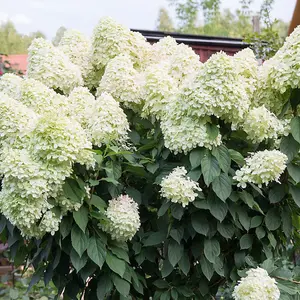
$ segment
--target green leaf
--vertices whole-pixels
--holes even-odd
[[[291,212],[290,212],[288,207],[285,207],[281,214],[282,224],[282,229],[286,237],[290,237],[292,233],[293,229],[292,222]]]
[[[88,259],[86,254],[82,255],[82,257],[79,256],[77,252],[73,249],[72,248],[70,255],[71,262],[75,269],[76,269],[77,273],[86,265]]]
[[[157,216],[160,217],[164,215],[167,211],[171,204],[171,202],[169,201],[167,201],[163,203],[157,213]]]
[[[261,225],[262,221],[263,221],[263,217],[261,216],[255,216],[251,218],[250,227],[251,228],[256,228]]]
[[[197,182],[200,178],[202,173],[201,168],[198,168],[191,170],[187,175],[189,178]]]
[[[161,300],[169,300],[171,295],[170,291],[165,291],[161,294],[160,299]]]
[[[178,292],[173,288],[171,291],[171,296],[173,300],[177,300],[178,298]]]
[[[183,227],[178,227],[180,228],[175,228],[171,229],[170,234],[171,237],[176,241],[177,241],[178,244],[180,244],[181,240],[183,237],[184,231]]]
[[[216,273],[223,277],[224,277],[224,264],[223,259],[219,256],[215,258],[215,263],[214,261],[213,267]]]
[[[202,160],[205,154],[205,149],[201,148],[203,149],[195,149],[190,152],[189,159],[191,166],[192,169],[194,169],[201,165],[201,160]]]
[[[235,230],[235,228],[233,224],[218,223],[217,225],[217,229],[220,234],[227,239],[231,239],[233,237]]]
[[[230,196],[232,189],[232,181],[230,177],[227,174],[223,173],[212,181],[212,188],[213,190],[220,199],[225,202],[226,199]]]
[[[290,124],[291,128],[291,133],[294,139],[299,143],[300,143],[300,116],[299,118],[298,116],[293,118]]]
[[[74,211],[73,213],[73,217],[76,223],[83,232],[85,232],[88,221],[88,210],[85,206],[81,206],[81,207],[78,211]]]
[[[107,206],[106,202],[101,198],[98,196],[94,194],[93,194],[91,198],[90,204],[93,205],[100,210],[102,210],[106,208]]]
[[[151,163],[147,164],[147,165],[146,167],[149,172],[153,174],[159,169],[159,165],[156,161],[156,163]]]
[[[178,263],[178,265],[182,272],[187,276],[188,272],[189,274],[190,266],[190,262],[188,254],[185,252],[184,251],[183,255]]]
[[[119,247],[116,245],[117,246],[111,245],[109,247],[112,253],[118,257],[119,258],[127,262],[128,263],[130,263],[128,255],[128,249],[126,249]]]
[[[241,237],[240,242],[240,247],[243,251],[243,249],[248,249],[252,246],[253,242],[253,236],[249,234],[245,234]]]
[[[275,248],[277,244],[277,242],[274,236],[270,231],[268,234],[268,238],[270,242],[270,243],[274,249],[275,249]]]
[[[289,191],[291,194],[293,198],[293,199],[298,207],[300,208],[300,188],[295,186],[291,186],[291,184],[289,187]]]
[[[196,232],[206,236],[208,234],[209,230],[209,224],[206,216],[203,212],[199,211],[194,213],[191,216],[191,223],[193,227]]]
[[[114,284],[114,285],[119,293],[123,296],[127,296],[129,294],[130,290],[130,284],[125,280],[118,276],[119,275],[112,274],[112,280]]]
[[[270,188],[268,196],[269,197],[270,203],[277,203],[281,201],[284,198],[285,194],[285,189],[284,185],[280,184],[282,185],[278,185],[274,186],[271,190]]]
[[[19,293],[17,289],[10,288],[9,291],[9,298],[14,300],[19,298]]]
[[[160,232],[155,232],[150,234],[146,240],[144,242],[144,246],[153,246],[157,245],[161,243],[165,240],[166,236],[166,233],[163,231],[158,231]]]
[[[259,240],[263,238],[266,234],[266,233],[263,227],[259,226],[261,227],[256,228],[255,232],[257,237],[258,237]]]
[[[238,217],[240,222],[244,228],[248,231],[250,228],[251,218],[248,216],[247,211],[246,211],[241,208],[238,211]]]
[[[81,189],[80,188],[76,180],[69,178],[67,178],[63,186],[64,195],[70,200],[74,203],[81,203],[85,194],[85,192]]]
[[[172,239],[171,239],[168,244],[168,257],[169,261],[173,267],[177,264],[182,257],[184,250],[183,245],[179,244],[175,241]]]
[[[213,148],[212,153],[213,156],[216,157],[217,160],[221,169],[223,170],[223,172],[227,174],[230,168],[231,160],[230,154],[226,146],[222,145],[221,146]]]
[[[295,156],[299,151],[300,149],[300,144],[291,136],[293,135],[288,135],[290,136],[284,137],[282,138],[280,147],[280,151],[287,155],[288,159],[288,162],[292,161]]]
[[[281,221],[280,214],[276,208],[273,208],[269,210],[266,215],[265,220],[266,227],[271,231],[277,230],[280,226],[281,225]]]
[[[164,278],[171,274],[172,270],[173,272],[173,267],[168,260],[169,259],[165,259],[163,262],[163,265],[161,270],[162,278]]]
[[[109,276],[109,274],[105,274],[101,276],[100,276],[98,281],[97,290],[97,298],[100,300],[108,299],[106,297],[108,293],[112,290],[113,286],[113,284]]]
[[[216,139],[219,133],[219,129],[217,125],[209,123],[206,123],[206,132],[209,138],[209,139],[214,140]]]
[[[120,183],[119,182],[113,178],[111,177],[107,177],[105,178],[101,178],[100,181],[105,181],[109,183],[111,183],[116,186]]]
[[[171,213],[174,218],[178,220],[182,220],[181,219],[184,213],[184,207],[183,209],[182,205],[175,203],[174,202],[171,206]]]
[[[217,177],[220,175],[221,170],[219,166],[218,162],[216,158],[212,156],[210,152],[207,152],[206,154],[201,161],[201,167],[204,179],[206,185],[209,186],[212,181]]]
[[[291,163],[287,165],[287,169],[289,174],[296,183],[296,184],[300,182],[300,167]]]
[[[228,207],[227,204],[217,198],[218,197],[212,196],[208,201],[210,213],[217,219],[221,222],[223,221],[226,216],[228,211]]]
[[[141,204],[142,200],[142,197],[141,192],[136,189],[132,187],[128,187],[126,190],[127,194],[132,198],[133,198],[133,200],[139,204]]]
[[[158,279],[154,281],[153,284],[154,285],[160,289],[168,289],[169,287],[168,281],[167,283],[166,281],[161,279]]]
[[[205,239],[204,244],[204,252],[205,256],[208,260],[209,262],[214,263],[215,263],[215,261],[216,257],[220,255],[220,245],[217,239]]]
[[[73,226],[71,233],[71,242],[73,247],[80,257],[82,256],[83,252],[87,249],[88,243],[88,238],[77,225]]]
[[[228,149],[231,159],[237,163],[238,165],[243,166],[245,164],[245,160],[242,154],[239,153],[239,152],[232,149]]]
[[[67,216],[63,218],[62,221],[60,225],[60,232],[62,236],[63,239],[69,235],[71,231],[72,227],[73,220],[71,216]]]
[[[257,203],[255,201],[252,195],[251,194],[246,192],[247,191],[243,191],[239,193],[240,197],[249,207],[258,211],[263,214],[263,213],[261,209]]]
[[[105,261],[106,255],[106,250],[105,246],[102,242],[100,238],[97,238],[93,236],[89,239],[89,243],[87,249],[87,253],[88,255],[94,263],[96,263],[100,268],[101,269]]]
[[[140,135],[135,130],[131,130],[128,134],[128,135],[132,142],[136,145],[140,143]]]
[[[214,271],[213,264],[211,264],[202,254],[200,261],[201,268],[203,273],[206,278],[210,281],[211,277],[212,278]]]
[[[107,252],[106,258],[106,262],[107,264],[110,269],[121,277],[123,277],[126,269],[126,265],[125,261],[122,260],[117,257],[109,252]]]

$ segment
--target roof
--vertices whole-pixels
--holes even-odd
[[[26,54],[21,54],[17,55],[0,55],[2,58],[4,62],[5,60],[9,61],[12,67],[12,68],[18,70],[23,72],[21,73],[25,73],[27,69],[27,59],[28,55]]]
[[[150,42],[156,42],[162,38],[168,36],[173,37],[178,43],[182,43],[190,45],[202,45],[202,46],[206,45],[213,46],[228,47],[241,48],[245,48],[250,45],[246,43],[241,39],[237,38],[221,37],[201,35],[187,34],[178,33],[161,31],[146,30],[130,29],[133,31],[139,32]]]

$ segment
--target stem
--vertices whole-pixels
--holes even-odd
[[[296,284],[300,284],[300,282],[292,280],[277,276],[275,276],[273,277],[281,280],[282,280],[291,282]]]

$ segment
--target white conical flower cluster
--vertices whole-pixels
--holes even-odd
[[[278,288],[275,280],[268,275],[267,271],[259,267],[255,269],[251,269],[247,271],[247,276],[241,279],[238,284],[234,289],[233,295],[232,295],[235,300],[257,300],[261,299],[268,300],[279,300],[280,296],[280,292]]]
[[[239,170],[237,170],[234,179],[238,181],[238,186],[245,188],[248,183],[252,183],[256,184],[261,188],[263,184],[268,185],[270,182],[275,181],[279,182],[279,178],[286,168],[286,164],[288,159],[286,155],[281,152],[277,150],[264,150],[253,153],[250,157],[246,158],[246,164]]]
[[[188,171],[183,167],[178,167],[173,169],[171,173],[167,176],[162,179],[161,186],[161,195],[170,201],[174,203],[179,203],[184,207],[188,205],[189,203],[194,201],[197,196],[197,191],[202,191],[198,183],[192,180],[186,176]]]
[[[110,234],[112,238],[118,241],[127,241],[132,239],[140,227],[140,220],[138,208],[138,204],[131,198],[127,195],[122,195],[117,198],[110,200],[106,213],[107,220],[104,224],[100,224],[103,230]]]

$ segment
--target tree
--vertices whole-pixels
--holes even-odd
[[[173,31],[174,29],[173,21],[172,20],[168,13],[168,12],[165,8],[161,8],[159,12],[159,14],[157,22],[157,29],[161,31]]]
[[[13,23],[14,22],[9,21],[5,23],[3,23],[0,27],[0,53],[7,54],[5,55],[14,54],[26,54],[29,46],[34,38],[39,37],[45,37],[43,33],[39,31],[37,32],[32,33],[28,35],[23,35],[17,32],[17,31]]]
[[[61,26],[57,31],[55,36],[52,40],[52,42],[54,46],[58,46],[58,45],[64,34],[67,29],[68,28],[66,28],[63,26]]]

